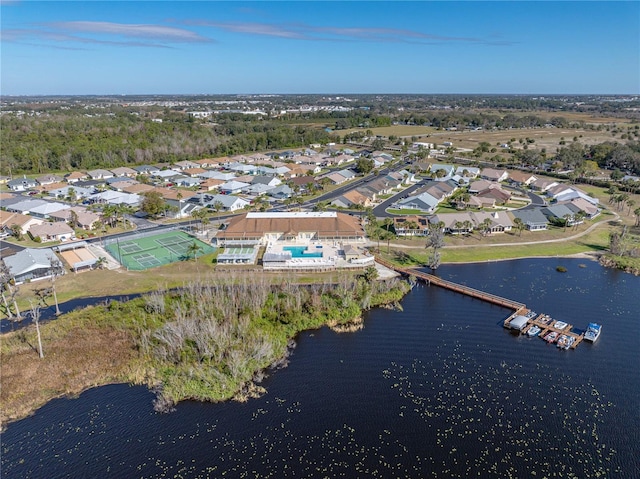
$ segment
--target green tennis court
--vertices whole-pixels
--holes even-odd
[[[133,239],[118,240],[105,246],[106,250],[125,267],[131,270],[143,270],[191,258],[195,255],[199,256],[216,251],[214,247],[189,235],[182,231],[172,231]]]

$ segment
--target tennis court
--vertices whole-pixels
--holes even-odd
[[[134,238],[128,238],[124,240],[117,240],[105,246],[106,250],[125,267],[131,270],[143,270],[191,258],[196,254],[199,256],[214,252],[215,248],[197,239],[182,231],[173,231]],[[194,244],[198,247],[197,251],[194,250]]]

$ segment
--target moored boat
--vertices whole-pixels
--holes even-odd
[[[558,329],[559,330],[564,330],[568,325],[568,323],[561,321],[556,321],[554,324],[554,328]]]
[[[559,335],[559,333],[555,331],[551,331],[546,336],[545,335],[543,339],[549,343],[554,343],[557,339]]]
[[[602,326],[596,323],[589,323],[587,330],[584,335],[584,339],[591,342],[595,342],[598,338],[601,332],[601,328]]]
[[[568,349],[572,346],[575,341],[575,338],[571,336],[564,334],[559,337],[559,338],[557,342],[557,347],[563,349],[567,350]]]
[[[535,337],[536,336],[541,332],[541,328],[535,325],[532,325],[527,332],[527,335],[531,337]]]

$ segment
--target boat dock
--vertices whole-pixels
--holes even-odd
[[[562,334],[573,339],[570,349],[575,349],[584,338],[584,333],[572,333],[573,325],[554,320],[545,314],[537,314],[529,310],[525,304],[440,278],[434,275],[411,268],[401,268],[376,255],[376,262],[405,276],[412,276],[430,285],[432,284],[494,304],[511,309],[515,311],[504,320],[503,327],[515,330],[519,330],[521,334],[526,334],[531,327],[536,326],[540,327],[539,337],[543,338],[551,332],[556,332],[559,338]],[[511,321],[517,317],[523,317],[527,319],[526,325],[521,328],[512,328]]]
[[[432,284],[454,291],[501,306],[515,310],[513,317],[526,309],[526,305],[503,297],[482,291],[463,285],[443,279],[434,275],[413,269],[409,268],[401,268],[377,256],[375,261],[386,267],[406,276],[412,276],[423,281],[428,284]]]
[[[561,328],[555,326],[562,321],[557,321],[545,314],[540,314],[529,320],[522,332],[526,334],[531,327],[538,326],[541,330],[538,335],[540,337],[544,339],[545,336],[551,332],[556,332],[560,335],[565,335],[570,337],[574,340],[570,348],[574,350],[584,338],[584,332],[580,333],[572,333],[573,325],[565,323],[561,324]],[[505,327],[509,327],[508,323],[505,319]]]

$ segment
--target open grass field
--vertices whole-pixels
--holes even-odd
[[[507,152],[498,146],[515,139],[512,143],[514,150],[522,147],[518,140],[533,139],[534,143],[527,145],[531,149],[541,150],[543,147],[549,153],[555,153],[556,149],[562,146],[559,142],[564,141],[569,144],[575,139],[582,144],[588,146],[609,141],[621,141],[610,132],[605,130],[600,131],[584,129],[556,128],[538,128],[534,129],[519,129],[495,131],[482,130],[476,131],[439,131],[430,135],[430,141],[441,145],[445,140],[453,143],[454,148],[461,148],[474,149],[482,142],[486,142],[497,149],[496,153]]]

